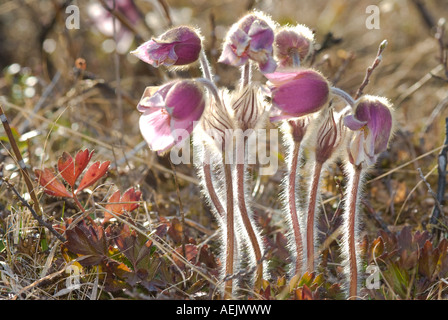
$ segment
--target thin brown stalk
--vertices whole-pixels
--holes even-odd
[[[378,50],[377,55],[373,63],[370,67],[367,68],[366,74],[364,79],[355,95],[355,100],[357,100],[363,93],[363,91],[370,81],[370,78],[373,73],[373,71],[377,68],[380,63],[382,59],[382,54],[387,45],[387,41],[383,40],[380,45]]]
[[[4,113],[2,105],[0,103],[0,116],[2,124],[6,133],[12,149],[16,158],[18,164],[26,185],[32,201],[32,205],[37,215],[42,215],[38,199],[34,189],[34,186],[32,182],[28,171],[26,166],[24,162],[19,148],[15,140],[10,127],[9,123],[5,114]]]
[[[30,211],[34,218],[38,221],[39,225],[40,225],[46,228],[58,238],[61,242],[65,242],[66,240],[64,237],[53,228],[52,224],[46,221],[42,218],[42,215],[38,215],[32,206],[26,201],[9,181],[5,180],[1,180],[7,185],[8,188],[12,190],[12,191],[23,205]]]

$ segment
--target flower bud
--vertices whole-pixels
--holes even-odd
[[[329,159],[330,159],[337,149],[344,138],[346,128],[342,126],[343,122],[339,120],[340,121],[335,121],[333,109],[331,108],[328,112],[324,121],[318,129],[317,134],[317,138],[315,154],[316,161],[323,164]]]
[[[285,27],[276,33],[274,43],[274,50],[276,58],[279,60],[279,66],[284,67],[299,66],[309,55],[313,51],[314,33],[307,27],[302,25],[298,25],[294,27]]]
[[[201,117],[205,107],[205,101],[203,89],[194,81],[190,80],[178,80],[166,84],[160,87],[147,87],[137,107],[138,110],[143,113],[140,118],[139,124],[142,135],[147,142],[150,148],[155,151],[164,152],[175,145],[180,143],[191,134],[195,124]],[[179,131],[174,135],[174,130],[182,130],[182,137],[178,135]]]
[[[249,85],[241,90],[233,93],[231,106],[232,106],[234,117],[236,121],[239,128],[243,130],[252,129],[256,128],[257,125],[262,119],[266,109],[263,100],[263,92],[261,87],[257,85]]]
[[[272,101],[274,105],[281,111],[280,115],[271,118],[271,122],[295,117],[299,117],[319,111],[328,101],[330,91],[328,82],[319,72],[309,69],[301,69],[301,70],[289,72],[277,72],[265,75],[269,80],[268,84],[270,88]]]
[[[159,38],[150,40],[141,45],[135,50],[130,53],[133,54],[143,61],[155,67],[159,67],[160,65],[169,66],[181,66],[190,64],[198,60],[200,52],[202,48],[201,43],[201,39],[198,35],[191,27],[181,26],[169,30],[160,36]]]
[[[311,118],[307,116],[302,117],[293,119],[289,119],[283,123],[281,127],[283,131],[286,135],[291,137],[292,141],[293,141],[300,144],[304,138],[307,132],[307,130],[309,126]]]
[[[277,65],[273,57],[274,26],[270,19],[260,13],[256,12],[245,16],[239,21],[232,26],[227,34],[222,53],[218,61],[219,62],[239,67],[247,63],[250,59],[258,63],[261,72],[267,73],[275,71]]]
[[[386,150],[393,131],[393,113],[392,106],[385,98],[366,95],[359,100],[355,108],[354,114],[344,117],[344,123],[350,130],[354,131],[349,147],[349,159],[352,164],[359,165],[364,162],[369,166],[374,165],[380,153]]]
[[[212,146],[216,147],[219,151],[223,151],[226,145],[226,142],[230,142],[235,128],[235,124],[231,114],[229,112],[230,107],[228,107],[230,98],[229,93],[225,90],[220,91],[221,101],[225,104],[217,103],[215,99],[210,99],[210,103],[207,107],[201,120],[200,126],[203,131],[203,139],[210,143]]]

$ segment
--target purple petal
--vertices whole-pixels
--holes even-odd
[[[173,46],[173,51],[175,52],[176,58],[174,65],[186,65],[195,62],[199,57],[200,52],[202,49],[201,40],[194,30],[188,27],[182,26],[167,31],[161,38],[160,37],[161,41],[171,43]]]
[[[251,26],[248,35],[250,38],[250,49],[254,51],[266,50],[272,54],[272,45],[274,41],[274,33],[272,29],[268,25],[265,21],[256,20]]]
[[[143,137],[149,146],[153,150],[162,152],[167,150],[172,147],[175,143],[173,136],[171,134],[170,121],[170,117],[165,110],[161,109],[151,109],[146,112],[140,117],[139,124],[140,130]]]
[[[392,116],[390,111],[388,107],[379,101],[372,101],[368,100],[360,103],[359,104],[355,112],[355,116],[358,120],[367,122],[367,126],[369,130],[369,135],[372,135],[374,150],[375,154],[378,154],[386,150],[390,136],[392,127]]]
[[[298,74],[297,72],[276,72],[272,73],[267,73],[263,75],[270,81],[269,85],[274,86],[280,86],[296,78]]]
[[[254,22],[255,21],[259,19],[259,18],[257,15],[253,14],[249,14],[247,15],[241,19],[240,20],[237,24],[238,28],[242,30],[244,33],[248,34],[252,25]]]
[[[259,66],[261,72],[264,73],[271,73],[275,71],[277,67],[277,63],[276,62],[273,58],[272,56],[269,56],[267,61],[264,63],[260,63]]]
[[[175,53],[178,58],[176,62],[173,64],[178,65],[185,65],[189,64],[198,60],[201,49],[201,45],[191,44],[185,44],[181,43],[176,45],[175,45],[173,49]]]
[[[272,91],[272,101],[276,106],[286,113],[296,116],[301,116],[318,111],[327,102],[329,93],[329,86],[325,79],[317,73],[313,72],[303,72],[294,79],[279,86],[275,87]]]
[[[251,40],[249,36],[244,32],[240,29],[236,29],[229,37],[229,41],[234,52],[237,56],[243,56],[246,52]]]
[[[184,65],[192,63],[198,59],[201,48],[201,40],[197,34],[191,29],[187,27],[177,27],[166,32],[158,38],[150,40],[139,46],[135,51],[130,52],[143,61],[156,67],[163,65],[167,66],[178,65]]]
[[[365,126],[367,123],[367,121],[361,121],[356,118],[352,115],[349,115],[343,118],[344,125],[348,127],[350,129],[356,131],[354,130],[358,130]]]
[[[225,44],[223,50],[223,51],[218,61],[218,62],[238,67],[244,65],[249,59],[250,58],[246,55],[242,56],[238,56],[234,51],[231,45],[229,44]]]
[[[177,120],[181,120],[194,121],[198,120],[197,110],[200,110],[199,118],[205,108],[204,92],[192,81],[186,80],[177,82],[170,90],[167,95],[165,101],[167,107],[166,108],[172,117]]]
[[[166,61],[166,63],[172,63],[172,57],[169,57],[170,51],[172,49],[172,45],[163,44],[159,44],[156,40],[149,40],[140,46],[135,50],[130,53],[134,55],[141,60],[155,67],[158,67]]]
[[[197,120],[192,120],[188,119],[182,120],[177,120],[172,118],[170,125],[172,133],[173,132],[184,131],[190,135],[196,125],[199,121],[198,121],[201,115],[203,110],[196,110],[195,113]]]
[[[146,112],[148,108],[165,108],[166,104],[165,104],[164,100],[169,90],[174,84],[174,82],[170,82],[160,87],[156,86],[147,87],[144,92],[141,98],[137,107],[138,111],[142,112]]]

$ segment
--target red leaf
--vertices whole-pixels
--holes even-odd
[[[125,210],[129,212],[130,212],[138,208],[139,204],[137,203],[128,203],[131,202],[136,202],[140,201],[141,193],[140,191],[135,191],[135,189],[133,188],[129,188],[123,195],[120,200],[120,202],[123,202],[122,206],[124,211]]]
[[[60,197],[72,197],[72,194],[67,191],[65,187],[55,176],[52,170],[46,168],[43,171],[35,168],[35,174],[37,178],[38,183],[44,188],[45,193],[53,196]]]
[[[199,252],[197,246],[190,244],[186,244],[185,247],[185,251],[186,257],[184,257],[185,259],[193,264],[196,264],[196,258]],[[182,259],[177,255],[173,255],[173,260],[179,268],[184,269],[185,265]],[[178,254],[182,256],[183,254],[183,250],[182,245],[175,250]]]
[[[82,190],[92,185],[105,175],[109,167],[110,163],[110,161],[106,161],[102,163],[98,161],[91,165],[87,171],[84,175],[75,193],[76,194]]]
[[[74,161],[72,157],[66,152],[63,152],[62,156],[58,159],[58,170],[66,182],[73,188],[77,180],[88,164],[91,159],[93,155],[93,151],[89,153],[88,148],[83,151],[78,151]]]
[[[109,211],[113,213],[118,215],[122,214],[122,205],[117,202],[120,202],[120,190],[118,190],[112,194],[113,195],[109,197],[108,202],[109,203],[111,203],[105,206],[106,212],[105,210],[103,224],[109,221],[113,216],[112,214],[107,211]]]
[[[78,179],[78,178],[87,166],[91,159],[93,155],[94,151],[89,152],[89,151],[90,150],[86,149],[82,151],[81,150],[76,154],[75,159],[75,168],[74,170],[75,180]]]
[[[125,211],[130,212],[138,208],[139,204],[137,203],[128,203],[131,202],[135,202],[139,201],[141,196],[141,192],[139,191],[136,192],[134,188],[129,188],[120,198],[120,191],[118,190],[112,194],[112,196],[108,199],[108,203],[111,203],[106,205],[105,210],[103,224],[110,220],[113,216],[109,211],[117,215],[121,215]]]
[[[67,152],[63,152],[62,156],[58,159],[58,168],[59,172],[66,182],[73,188],[74,185],[76,181],[75,172],[75,166],[73,160],[73,159]]]
[[[301,288],[296,289],[295,294],[297,300],[314,300],[313,294],[309,287],[306,285],[305,285]]]

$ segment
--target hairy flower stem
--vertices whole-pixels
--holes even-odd
[[[225,181],[226,189],[226,253],[226,257],[225,272],[226,276],[232,276],[234,272],[234,260],[235,244],[234,221],[234,205],[233,192],[232,175],[232,171],[231,164],[225,163],[224,164]],[[228,299],[231,298],[233,289],[233,281],[231,277],[225,284],[225,292],[224,297]]]
[[[262,256],[260,245],[250,219],[246,204],[245,187],[245,163],[238,163],[236,166],[237,190],[238,198],[238,206],[244,226],[246,230],[253,249],[254,250],[255,258],[257,264],[255,282],[254,284],[255,290],[259,290],[261,288],[261,284],[263,275],[263,265],[261,260]]]
[[[358,295],[358,269],[356,237],[357,217],[356,218],[358,202],[362,169],[361,166],[353,166],[354,171],[353,171],[347,197],[347,206],[346,210],[345,223],[347,235],[346,243],[347,247],[348,262],[349,290],[349,299],[355,299]]]
[[[291,159],[291,166],[288,178],[288,204],[289,210],[293,231],[294,238],[295,242],[296,255],[295,268],[295,274],[300,274],[302,270],[303,256],[302,258],[303,250],[303,243],[301,230],[299,221],[298,216],[296,202],[296,183],[298,163],[300,151],[300,142],[294,142],[293,152]]]
[[[307,215],[306,237],[307,255],[307,271],[310,273],[314,272],[315,250],[314,246],[315,228],[315,213],[317,204],[317,198],[321,173],[323,165],[321,162],[316,161],[314,166],[314,170],[312,180],[309,196],[308,210]]]
[[[215,190],[215,188],[213,184],[213,180],[211,170],[210,158],[209,154],[207,150],[205,150],[204,153],[205,160],[203,164],[203,173],[205,184],[205,186],[210,197],[210,200],[214,206],[220,217],[223,218],[225,217],[225,210]]]
[[[241,67],[241,90],[245,90],[243,89],[250,83],[251,77],[251,64],[252,63],[248,62],[246,64]]]
[[[208,60],[203,49],[202,48],[200,55],[200,64],[203,76],[208,80],[212,82],[214,81],[211,71],[210,65]]]
[[[332,94],[337,96],[346,102],[352,108],[354,108],[356,101],[346,92],[336,87],[331,87],[330,90]]]

